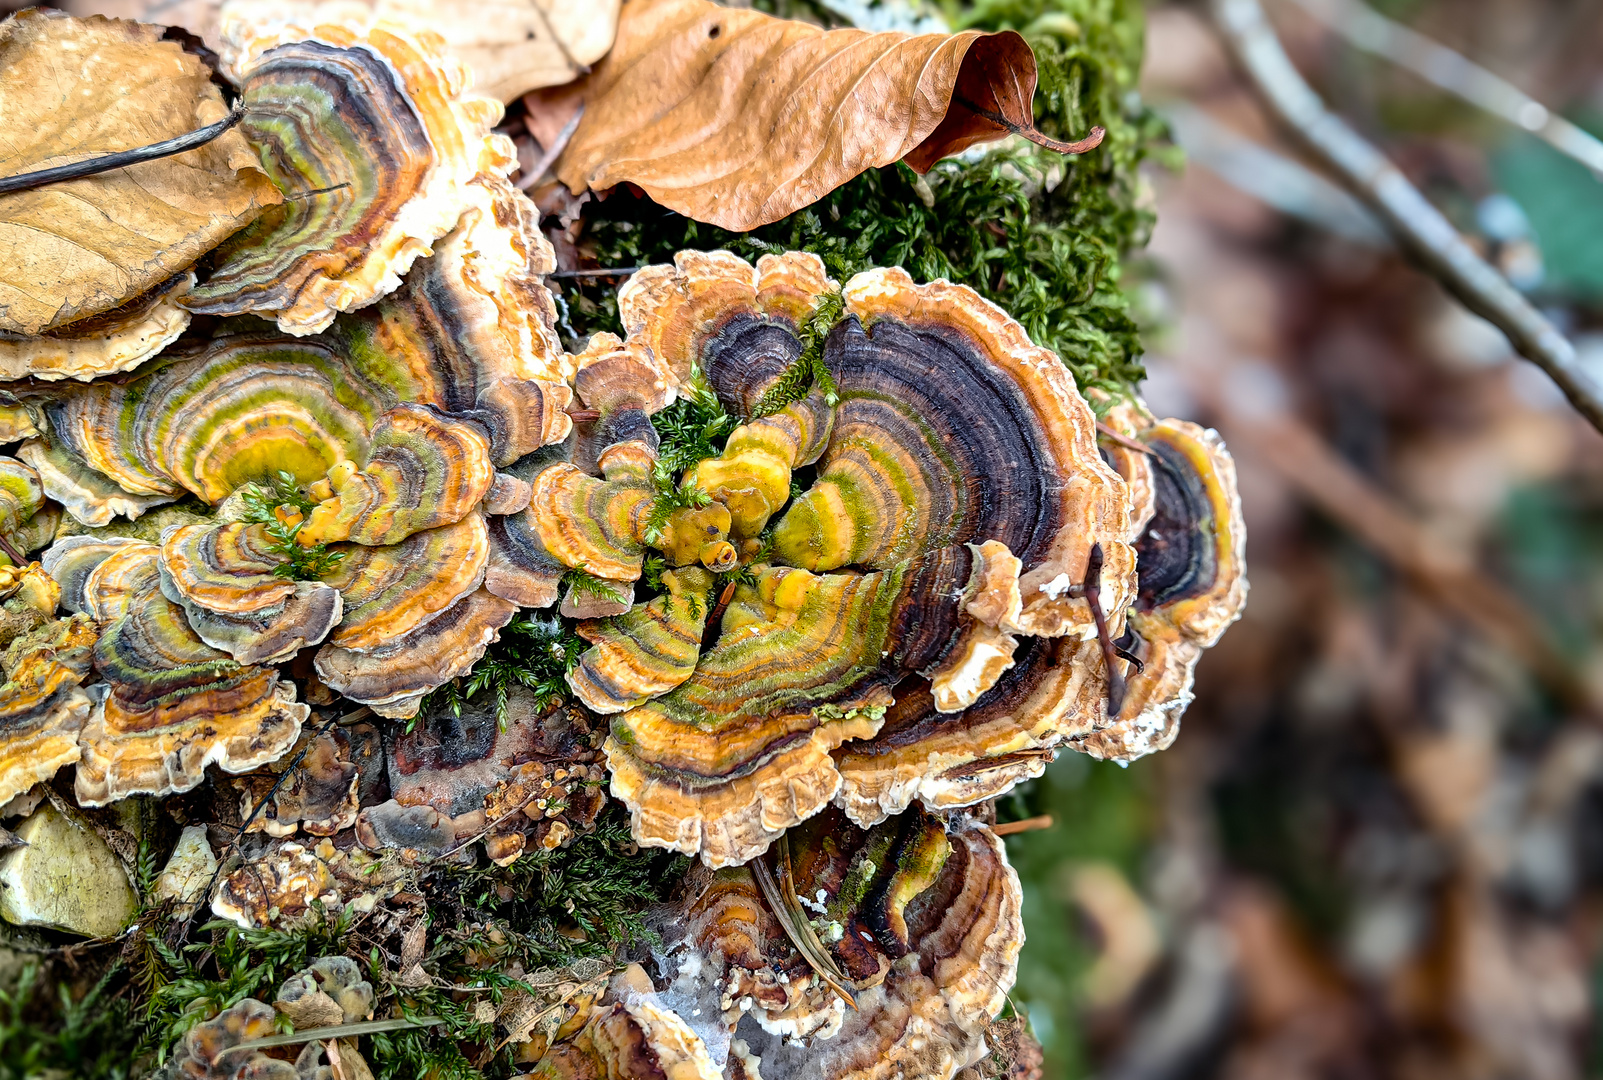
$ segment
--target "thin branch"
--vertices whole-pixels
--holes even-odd
[[[570,141],[584,114],[585,107],[582,101],[571,117],[563,126],[554,139],[550,147],[544,148],[541,158],[532,166],[528,174],[517,181],[518,188],[525,191],[534,186],[562,153]]]
[[[189,151],[216,139],[237,124],[244,115],[243,102],[238,102],[224,119],[207,126],[164,141],[128,150],[92,156],[81,161],[33,172],[0,178],[0,194],[13,193],[49,184],[103,173]]]
[[[992,832],[999,836],[1007,836],[1032,831],[1049,829],[1053,827],[1055,822],[1052,815],[1046,814],[1010,822],[1000,823],[992,827]]]
[[[1555,644],[1550,632],[1520,596],[1493,578],[1469,556],[1435,534],[1407,505],[1377,486],[1330,447],[1320,435],[1294,416],[1279,413],[1263,414],[1237,406],[1211,381],[1197,377],[1186,384],[1207,406],[1220,412],[1223,430],[1236,445],[1250,447],[1253,457],[1281,475],[1293,490],[1404,576],[1439,608],[1456,616],[1516,659],[1565,707],[1590,716],[1599,716],[1598,698]]]
[[[1442,89],[1533,134],[1598,173],[1603,175],[1603,141],[1551,110],[1503,78],[1445,46],[1378,13],[1358,0],[1294,0],[1303,10],[1341,35],[1356,47],[1389,60]]]
[[[1565,336],[1499,273],[1476,254],[1441,213],[1382,154],[1326,108],[1292,64],[1257,0],[1210,0],[1215,21],[1236,60],[1277,116],[1378,216],[1400,245],[1470,309],[1495,324],[1508,336],[1515,349],[1549,375],[1573,405],[1593,426],[1603,431],[1603,386],[1579,364],[1575,349]]]

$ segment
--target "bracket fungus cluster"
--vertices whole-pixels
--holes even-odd
[[[973,1060],[1012,980],[1022,936],[1018,880],[978,807],[1034,775],[1061,749],[1128,761],[1173,741],[1199,657],[1238,615],[1245,598],[1242,521],[1231,460],[1215,432],[1151,416],[1133,395],[1089,404],[1060,360],[970,288],[878,268],[835,283],[816,256],[687,252],[634,273],[617,297],[623,337],[601,333],[570,355],[542,278],[556,268],[532,203],[507,180],[516,160],[495,103],[469,93],[467,74],[432,35],[374,21],[267,26],[224,19],[224,69],[245,102],[239,130],[281,198],[196,265],[123,307],[33,337],[0,339],[0,473],[0,803],[72,765],[81,806],[194,791],[215,763],[251,850],[210,899],[214,912],[249,927],[352,901],[376,867],[485,857],[502,866],[591,830],[609,792],[627,807],[635,841],[699,857],[676,905],[662,908],[658,979],[615,990],[574,1013],[534,1067],[535,1077],[749,1077],[949,1076]],[[255,1002],[195,1028],[180,1053],[197,1076],[272,1024]],[[731,418],[721,444],[688,459],[663,441],[660,416],[684,398]],[[563,634],[545,683],[504,651],[522,612]],[[312,1057],[283,1075],[320,1074]]]
[[[607,999],[577,1013],[532,1072],[541,1079],[664,1076],[836,1080],[900,1077],[949,1077],[981,1055],[986,1023],[1000,1011],[1023,943],[1020,887],[998,837],[986,826],[962,814],[946,820],[919,809],[863,830],[832,809],[789,833],[774,852],[742,867],[693,869],[678,901],[655,912],[663,940],[655,959],[659,978],[634,988],[616,980]]]

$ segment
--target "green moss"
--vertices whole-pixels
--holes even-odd
[[[488,694],[495,704],[498,718],[504,728],[510,691],[517,686],[534,692],[534,708],[542,710],[569,693],[565,678],[587,645],[572,629],[557,618],[523,615],[507,625],[468,674],[439,687],[428,695],[417,716],[408,723],[407,731],[412,730],[426,711],[444,706],[460,717],[462,704]],[[600,581],[578,571],[569,571],[563,578],[572,586],[582,580]]]
[[[71,974],[54,965],[51,971],[36,958],[27,959],[11,988],[0,991],[0,1080],[26,1080],[56,1076],[85,1080],[124,1080],[144,1074],[148,1061],[136,1057],[138,1028],[129,1023],[130,1009],[121,993],[127,977],[120,964],[113,964],[83,992],[75,993],[69,985]]]
[[[1095,124],[1108,130],[1101,148],[1071,160],[1014,139],[978,159],[942,161],[923,179],[901,164],[862,174],[811,207],[748,233],[735,233],[697,223],[618,189],[594,208],[582,246],[603,267],[628,267],[668,261],[677,250],[726,248],[748,258],[790,249],[816,252],[837,280],[874,266],[902,266],[919,281],[943,278],[968,285],[1018,318],[1037,342],[1058,352],[1082,385],[1118,389],[1143,377],[1138,330],[1120,283],[1122,259],[1145,242],[1153,217],[1142,203],[1139,165],[1156,150],[1163,126],[1134,96],[1144,34],[1139,6],[1128,0],[1004,0],[954,12],[954,25],[991,30],[1018,29],[1036,51],[1040,75],[1034,104],[1038,128],[1057,139],[1080,138]],[[613,289],[593,283],[570,283],[565,290],[573,330],[581,337],[598,330],[620,332]]]
[[[296,476],[286,471],[279,471],[267,481],[249,485],[242,491],[243,521],[264,526],[274,552],[284,560],[274,571],[274,575],[297,581],[318,581],[333,573],[345,556],[345,552],[333,550],[326,544],[304,545],[297,541],[298,533],[316,505],[300,486]],[[279,518],[276,511],[282,506],[299,512],[302,518],[290,525]]]

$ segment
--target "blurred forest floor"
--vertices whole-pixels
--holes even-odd
[[[1220,429],[1238,460],[1252,590],[1245,617],[1205,659],[1178,744],[1125,770],[1067,755],[1007,811],[1056,816],[1057,828],[1009,838],[1025,885],[1029,935],[1018,991],[1048,1052],[1048,1077],[1161,1078],[1571,1078],[1603,1074],[1599,1005],[1603,935],[1603,439],[1574,415],[1549,380],[1394,252],[1350,201],[1312,179],[1231,66],[1199,7],[1150,7],[1143,97],[1166,113],[1190,161],[1181,173],[1151,173],[1159,220],[1136,282],[1147,324],[1148,399],[1158,414],[1193,417]],[[1302,73],[1565,329],[1603,377],[1603,182],[1535,139],[1344,43],[1287,0],[1269,11]],[[1596,132],[1603,108],[1603,5],[1565,0],[1426,0],[1380,4],[1378,9],[1460,51]]]

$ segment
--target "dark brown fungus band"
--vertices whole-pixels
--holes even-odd
[[[1138,439],[1151,451],[1142,464],[1151,474],[1154,510],[1138,543],[1141,588],[1128,616],[1129,645],[1143,666],[1130,677],[1128,693],[1120,714],[1107,726],[1076,739],[1074,746],[1094,756],[1126,761],[1169,747],[1177,736],[1180,718],[1192,697],[1192,682],[1198,659],[1240,615],[1248,596],[1244,557],[1245,533],[1233,462],[1217,432],[1182,420],[1148,420]]]
[[[821,810],[838,793],[841,779],[828,753],[847,739],[870,737],[878,731],[893,688],[909,674],[933,668],[963,644],[974,621],[960,604],[978,559],[968,547],[943,548],[877,573],[816,575],[787,566],[760,569],[752,584],[740,584],[722,618],[720,639],[702,655],[693,676],[673,690],[614,718],[607,747],[613,793],[630,805],[635,836],[642,842],[700,855],[713,866],[744,861],[763,851],[780,832]]]

